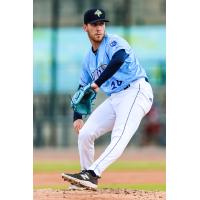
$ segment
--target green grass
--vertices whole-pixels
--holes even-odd
[[[97,187],[100,189],[106,188],[115,189],[128,189],[137,190],[154,191],[166,191],[166,184],[101,184]],[[65,185],[57,185],[49,186],[45,185],[47,186],[34,186],[34,189],[44,189],[48,188],[56,190],[56,189],[61,190],[67,189],[69,187]]]
[[[132,170],[137,171],[156,170],[165,171],[166,167],[166,163],[163,161],[117,161],[108,168],[107,171],[130,171]],[[36,172],[55,172],[74,171],[79,171],[80,169],[80,165],[78,161],[73,161],[61,162],[56,161],[56,162],[45,161],[42,161],[38,162],[34,162],[33,167],[33,171]]]
[[[71,161],[69,162],[49,162],[43,161],[41,162],[35,162],[33,165],[33,171],[36,172],[58,172],[62,171],[63,172],[67,170],[71,170],[76,171],[80,170],[80,166],[78,162]]]
[[[111,165],[108,169],[108,170],[113,171],[123,171],[140,170],[142,171],[147,170],[160,170],[165,171],[165,162],[158,161],[156,162],[150,161],[152,162],[148,161],[150,162],[144,161],[139,161],[135,162],[131,161],[119,161]]]
[[[146,171],[150,170],[161,171],[165,171],[166,167],[166,163],[163,161],[117,161],[109,167],[106,171]],[[57,172],[59,173],[67,171],[79,171],[80,169],[80,165],[78,161],[66,161],[68,162],[60,161],[55,161],[57,162],[51,161],[41,161],[39,162],[34,162],[33,169],[34,172]],[[97,188],[104,189],[102,188],[123,189],[134,189],[138,190],[155,191],[166,191],[166,186],[163,182],[163,184],[100,184]],[[67,185],[63,184],[64,185],[56,185],[50,186],[46,185],[40,186],[34,186],[34,189],[42,189],[46,188],[57,189],[67,189]]]

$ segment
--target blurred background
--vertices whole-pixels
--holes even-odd
[[[140,62],[146,71],[153,89],[154,95],[154,103],[150,112],[143,120],[141,125],[137,132],[131,140],[129,145],[142,146],[155,145],[165,148],[166,142],[166,50],[166,31],[165,27],[166,7],[166,0],[33,0],[33,101],[33,144],[35,148],[50,147],[72,147],[77,145],[77,135],[74,133],[72,125],[73,121],[73,113],[70,107],[70,95],[72,96],[77,89],[81,67],[81,63],[90,46],[86,33],[82,30],[83,16],[85,10],[98,7],[103,8],[106,12],[107,17],[110,21],[107,25],[106,29],[108,33],[118,34],[126,39],[133,48]],[[107,134],[96,141],[96,145],[108,144],[110,139],[110,134]],[[95,107],[99,105],[107,96],[100,92],[95,103]]]

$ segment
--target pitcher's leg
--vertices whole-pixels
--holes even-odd
[[[137,115],[132,114],[128,120],[127,118],[127,123],[125,127],[118,127],[118,126],[113,129],[113,135],[111,139],[111,143],[109,145],[105,150],[101,156],[95,161],[89,169],[94,171],[98,176],[101,176],[102,172],[111,164],[117,159],[120,157],[128,143],[136,131],[140,123],[143,116],[143,110],[140,108],[136,109],[135,108],[133,112],[137,110]],[[130,120],[134,117],[135,117],[134,123]]]
[[[105,100],[100,106],[95,109],[82,128],[79,133],[78,139],[78,143],[79,153],[80,159],[81,169],[87,169],[90,167],[94,160],[94,143],[95,139],[112,130],[113,126],[114,126],[115,116],[114,109],[113,111],[112,106],[110,103],[109,99]]]
[[[130,140],[135,133],[142,119],[151,106],[151,102],[147,103],[146,103],[145,108],[141,106],[140,100],[141,101],[146,101],[146,100],[142,94],[137,94],[135,98],[132,102],[132,104],[128,104],[130,103],[128,100],[126,104],[122,104],[118,111],[120,111],[117,115],[115,124],[112,133],[111,143],[109,145],[100,157],[93,163],[89,169],[94,171],[98,176],[101,176],[102,172],[111,164],[117,159],[120,157]],[[146,106],[147,104],[150,106]]]

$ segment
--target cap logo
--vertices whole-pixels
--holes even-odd
[[[99,18],[101,14],[102,16],[102,12],[100,10],[96,10],[94,14],[97,15],[98,15]]]

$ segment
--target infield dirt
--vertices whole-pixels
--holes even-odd
[[[164,200],[166,199],[165,194],[165,192],[158,192],[144,191],[136,190],[116,189],[102,189],[95,191],[83,190],[85,191],[78,191],[60,190],[43,189],[39,190],[35,190],[34,193],[34,200],[85,200],[134,200]]]

